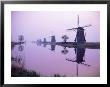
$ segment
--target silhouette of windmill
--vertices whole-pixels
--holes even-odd
[[[66,29],[68,30],[72,30],[76,31],[76,36],[74,41],[78,43],[77,44],[81,43],[81,44],[86,42],[85,36],[87,35],[83,33],[85,32],[84,31],[86,27],[90,27],[91,25],[91,24],[83,26],[80,26],[79,23],[79,15],[77,15],[78,18],[77,23],[77,27],[75,29],[74,27],[70,29]]]

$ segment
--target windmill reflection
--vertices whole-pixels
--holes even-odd
[[[50,51],[51,49],[51,51],[55,51],[55,49],[56,45],[50,45],[51,47]]]
[[[85,58],[85,54],[86,48],[81,46],[76,46],[78,47],[72,47],[74,50],[76,56],[75,59],[71,58],[73,59],[69,58],[66,58],[66,60],[74,63],[76,62],[76,72],[77,70],[76,76],[78,76],[78,66],[79,64],[84,65],[88,67],[91,65],[87,64],[86,63]],[[61,50],[61,53],[65,55],[69,53],[70,52],[66,49],[69,48],[65,45],[61,45],[63,48],[63,50]],[[46,43],[42,43],[44,46],[44,44],[46,45],[50,45],[51,47],[50,51],[51,49],[51,51],[55,51],[55,49],[56,45],[51,43],[46,44]]]
[[[24,67],[24,63],[23,56],[21,55],[19,55],[15,57],[11,57],[12,67],[14,66],[15,67],[23,68]]]
[[[18,41],[17,42],[13,41],[11,43],[11,50],[12,50],[16,47],[14,46],[18,46],[18,51],[17,55],[12,55],[11,57],[12,67],[15,66],[13,67],[18,67],[23,68],[24,66],[24,59],[23,55],[25,54],[21,54],[24,52],[21,52],[25,49],[24,48],[23,44],[25,43],[24,38],[24,36],[23,35],[19,35],[18,37]]]
[[[81,64],[86,61],[83,59],[85,58],[83,58],[85,54],[85,48],[78,48],[80,47],[74,49],[75,51],[76,56],[76,60],[71,59],[67,58],[66,60],[74,62],[78,62],[76,63]]]
[[[85,58],[85,48],[84,47],[80,48],[82,47],[78,47],[73,50],[75,50],[76,58],[74,59],[66,58],[66,60],[72,62],[76,62],[76,71],[77,71],[76,75],[78,76],[78,64],[81,64],[89,67],[91,65],[86,64],[85,61],[84,56]]]

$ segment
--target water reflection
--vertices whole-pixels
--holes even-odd
[[[77,63],[76,68],[77,74],[76,74],[78,77],[78,64],[82,64],[86,66],[91,66],[89,65],[84,63],[85,61],[84,57],[85,55],[85,48],[82,48],[78,47],[73,50],[75,50],[76,58],[74,59],[66,58],[66,60],[72,62],[76,62]]]
[[[79,66],[81,67],[81,66],[85,66],[88,67],[91,66],[90,62],[89,63],[88,62],[86,64],[85,53],[86,53],[86,47],[83,47],[82,46],[80,47],[79,45],[77,48],[76,46],[72,46],[71,47],[67,45],[68,42],[65,42],[65,44],[62,45],[59,45],[59,43],[56,42],[48,42],[45,39],[42,42],[41,39],[38,40],[37,41],[32,41],[32,43],[28,43],[30,45],[26,47],[25,44],[22,43],[22,44],[20,44],[21,42],[19,42],[19,45],[18,42],[16,42],[17,43],[16,46],[14,46],[14,48],[12,49],[12,54],[14,54],[14,56],[12,55],[11,61],[12,61],[12,67],[15,66],[18,68],[19,67],[20,69],[24,70],[23,72],[22,71],[20,73],[22,72],[23,73],[23,75],[21,75],[19,74],[19,75],[17,75],[17,76],[23,76],[24,75],[24,76],[55,76],[55,77],[60,77],[60,76],[62,77],[62,76],[71,76],[72,75],[72,76],[81,76],[79,75],[79,71],[82,70],[83,68],[81,69],[81,68],[79,68]],[[57,67],[57,65],[54,66],[54,63],[53,62],[47,62],[45,63],[45,61],[54,61],[55,62],[57,60],[57,62],[59,62],[59,63],[62,62],[65,63],[65,66],[68,66],[68,65],[66,65],[66,64],[69,64],[70,63],[70,66],[73,63],[74,65],[70,67],[75,67],[76,68],[75,71],[70,71],[71,72],[71,74],[61,73],[61,71],[58,72],[55,72],[57,70],[58,67]],[[42,50],[40,50],[40,48],[39,47],[41,47],[41,49],[43,49],[44,48],[46,50],[47,49],[49,51],[49,49],[52,51],[56,52],[54,54],[59,55],[59,53],[58,53],[58,48],[60,48],[59,52],[63,55],[58,56],[58,58],[53,56],[52,56],[53,58],[51,58],[51,55],[50,58],[49,57],[50,54],[46,54],[46,53],[49,53],[45,51]],[[48,63],[50,64],[50,63],[52,63],[53,65],[51,67],[54,66],[53,70],[53,69],[51,74],[48,74],[49,72],[48,72],[50,69],[48,70]],[[33,66],[37,66],[38,68],[34,69],[34,68],[28,68],[29,66],[31,66],[32,63],[31,63],[33,60],[35,63],[33,63]],[[48,57],[44,57],[43,59],[42,56],[43,56],[43,54],[40,55],[39,53],[41,52],[42,53],[45,52],[46,55],[48,56]],[[47,64],[47,67],[45,66],[45,68],[39,68],[43,66],[42,63],[44,63],[44,65]],[[65,61],[63,61],[63,59],[60,58],[61,56],[64,55],[64,59]],[[13,73],[13,75],[12,76],[16,76],[16,75],[14,75],[15,71],[14,71],[14,73],[13,73],[13,68],[12,68],[12,73]],[[48,73],[45,75],[45,72],[43,73],[43,71],[47,71]],[[24,75],[24,71],[25,71],[25,73],[28,73],[28,75]],[[76,74],[72,75],[72,72],[74,73],[74,72],[76,72]],[[33,74],[29,70],[30,70],[35,73]],[[26,56],[24,57],[25,54]],[[37,47],[35,47],[37,45]],[[50,48],[48,49],[48,47]],[[17,50],[16,48],[18,48]],[[29,49],[31,50],[29,51]],[[13,50],[15,50],[15,52]],[[17,54],[15,55],[15,53]],[[70,55],[70,53],[72,54]],[[71,56],[73,54],[73,56]],[[44,62],[42,62],[43,60]],[[67,61],[66,63],[65,61]],[[62,68],[64,68],[63,66]],[[64,72],[66,72],[66,70]],[[17,70],[16,72],[18,72]],[[29,73],[31,73],[30,75]],[[44,69],[47,69],[47,70]],[[53,75],[50,75],[53,74]],[[60,46],[58,47],[58,46]],[[30,48],[28,49],[28,48]],[[70,50],[70,49],[72,49]],[[73,50],[71,51],[71,50]],[[36,51],[38,51],[36,52]],[[26,53],[26,52],[28,52]],[[34,54],[34,53],[36,53]],[[76,54],[74,55],[74,54]],[[58,59],[60,59],[58,60]],[[68,62],[70,62],[68,63]],[[68,67],[68,68],[70,68]],[[92,68],[90,67],[90,68]],[[18,69],[18,70],[20,70]],[[81,74],[81,72],[80,73]],[[55,40],[54,40],[55,41]],[[33,44],[34,43],[34,44]],[[71,44],[71,43],[70,43]],[[61,47],[61,48],[60,48]],[[28,51],[29,51],[29,52]],[[32,51],[33,51],[33,52]],[[36,54],[37,53],[37,54]],[[53,54],[52,54],[53,55]],[[36,55],[37,55],[37,56]],[[39,56],[38,55],[39,55]],[[32,58],[33,57],[33,58]],[[51,59],[50,59],[51,58]],[[56,59],[55,58],[56,58]],[[54,60],[53,59],[54,59]],[[31,61],[31,62],[30,62]],[[76,66],[76,67],[75,66]],[[15,68],[15,67],[14,67]],[[52,68],[51,68],[52,69]],[[47,70],[48,70],[48,71]],[[51,71],[50,72],[51,72]],[[63,71],[62,71],[63,72]],[[39,73],[40,72],[40,73]],[[84,73],[84,72],[83,72]],[[86,72],[85,72],[86,73]],[[43,73],[43,74],[42,73]]]
[[[24,36],[23,35],[19,35],[18,37],[18,41],[14,42],[16,41],[12,41],[11,43],[11,47],[13,51],[14,49],[15,47],[19,48],[17,49],[18,51],[16,55],[13,55],[13,52],[12,53],[11,59],[12,67],[15,67],[24,68],[24,60],[23,55],[25,54],[22,54],[24,49],[24,43],[25,45],[26,41],[24,41]]]
[[[65,59],[68,61],[75,62],[79,64],[84,64],[82,65],[91,66],[89,65],[84,63],[85,61],[84,56],[85,58],[85,54],[86,48],[84,47],[77,47],[73,48],[76,55],[75,59],[67,58]],[[61,50],[61,53],[65,55],[69,52],[70,51],[68,51],[66,46],[63,46],[63,50]],[[54,49],[55,51],[55,46],[57,45],[52,45],[50,44],[52,52]],[[45,45],[46,45],[46,44],[45,43]]]
[[[74,62],[78,62],[76,63],[81,64],[86,61],[84,59],[85,52],[85,48],[78,48],[80,47],[73,49],[75,50],[76,58],[75,60],[70,59],[66,59],[66,60]]]
[[[76,63],[76,69],[77,73],[76,76],[78,76],[78,64],[81,64],[86,66],[89,67],[90,65],[85,63],[85,53],[86,49],[81,43],[81,46],[77,45],[79,46],[75,47],[77,46],[73,47],[76,57],[74,58],[66,58],[66,60],[74,63],[75,61]],[[65,55],[70,51],[67,50],[67,46],[65,45],[61,46],[63,47],[63,50],[61,50],[61,53]],[[54,42],[54,46],[52,43],[48,44],[46,44],[46,42],[41,43],[46,46],[45,47],[47,46],[45,45],[50,45],[51,47],[51,51],[55,51],[55,46],[56,46]],[[66,43],[66,42],[65,41],[65,43]]]
[[[49,50],[54,51],[55,51],[55,49],[56,45],[51,45],[51,49]]]
[[[65,48],[61,51],[63,54],[67,54],[68,52],[67,47],[62,47]]]

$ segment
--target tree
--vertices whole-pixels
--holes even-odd
[[[62,38],[64,41],[64,42],[68,41],[66,40],[70,38],[66,35],[63,35]]]

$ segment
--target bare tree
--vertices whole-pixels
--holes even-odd
[[[63,35],[62,38],[64,42],[68,41],[66,40],[70,38],[66,35]]]

